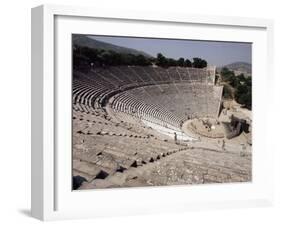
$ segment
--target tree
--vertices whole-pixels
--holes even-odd
[[[90,65],[91,61],[88,57],[83,54],[83,49],[77,46],[73,46],[73,69],[77,70],[86,71],[90,69]]]
[[[224,84],[223,89],[223,97],[226,99],[233,99],[233,94],[232,87],[228,84]]]
[[[227,82],[228,82],[232,79],[233,80],[233,78],[230,78],[234,76],[235,76],[234,72],[229,70],[228,68],[224,67],[223,69],[222,67],[221,73],[222,81]]]
[[[249,77],[245,78],[245,84],[250,87],[252,86],[252,79],[250,75]]]
[[[231,72],[227,67],[223,67],[221,70],[221,74],[224,75],[229,74]]]
[[[200,58],[199,58],[195,57],[197,58],[193,58],[192,66],[195,68],[202,68],[207,67],[207,62],[204,60]]]
[[[242,74],[235,76],[234,72],[225,67],[226,68],[222,68],[221,72],[221,76],[222,80],[225,84],[224,83],[224,88],[223,97],[226,98],[230,98],[231,96],[240,104],[249,109],[253,108],[252,107],[252,82],[251,77],[247,77],[247,78]],[[234,90],[234,96],[231,94]]]
[[[168,59],[168,66],[177,66],[177,61],[176,60],[172,58],[168,58],[167,61]]]
[[[177,62],[177,66],[183,67],[185,62],[184,57],[183,59],[182,57],[178,59]]]
[[[252,107],[252,90],[251,81],[251,77],[246,79],[248,80],[242,83],[241,81],[237,87],[235,94],[235,98],[237,102],[241,104],[245,107],[249,109],[253,108]]]
[[[89,58],[86,57],[82,55],[75,53],[73,55],[73,67],[75,70],[88,71],[90,68],[90,63],[91,63],[89,59]]]
[[[243,73],[242,73],[238,75],[237,78],[240,82],[242,82],[246,81],[246,79]]]
[[[240,84],[240,82],[238,78],[234,75],[231,75],[228,79],[229,84],[233,87],[235,88],[236,87]]]
[[[136,63],[135,61],[136,65],[146,66],[151,64],[149,60],[150,59],[148,59],[144,56],[140,54],[136,56]]]
[[[186,59],[184,65],[186,67],[192,67],[192,62],[188,59]]]
[[[156,63],[158,66],[167,67],[168,65],[168,61],[166,57],[160,53],[158,53],[157,56]]]

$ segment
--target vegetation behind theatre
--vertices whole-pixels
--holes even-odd
[[[91,48],[85,46],[81,46],[73,45],[73,63],[74,69],[78,69],[85,68],[92,66],[119,66],[123,65],[136,66],[146,66],[154,64],[163,67],[178,66],[183,67],[187,67],[202,68],[207,67],[207,61],[203,59],[199,58],[193,58],[191,62],[188,58],[185,59],[182,57],[178,59],[168,58],[162,54],[158,52],[157,57],[152,57],[147,55],[141,54],[135,54],[124,52],[119,52],[112,50],[99,49]]]
[[[227,99],[234,99],[240,104],[241,104],[248,109],[252,109],[252,78],[251,76],[247,77],[245,77],[243,73],[235,77],[235,73],[227,68],[228,67],[224,67],[221,71],[221,78],[223,85],[224,83],[224,88],[223,97]]]

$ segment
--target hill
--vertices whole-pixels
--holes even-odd
[[[252,65],[250,63],[242,62],[236,62],[232,63],[224,66],[231,70],[240,71],[244,71],[248,73],[251,73]]]
[[[251,76],[252,72],[252,65],[250,63],[242,62],[236,62],[229,64],[222,67],[227,67],[229,70],[234,71],[235,75],[238,75],[242,73],[246,76]]]
[[[114,51],[118,53],[123,53],[137,55],[143,55],[146,57],[152,57],[152,56],[142,51],[136,50],[137,49],[128,48],[100,41],[94,39],[89,36],[83,35],[79,35],[75,34],[72,38],[73,42],[73,45],[82,46],[90,48],[99,49],[110,50]]]

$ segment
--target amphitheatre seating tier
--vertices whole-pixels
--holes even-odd
[[[216,117],[218,113],[222,88],[212,85],[207,84],[207,78],[208,74],[206,68],[201,69],[173,67],[165,68],[145,66],[147,67],[135,66],[120,66],[116,67],[112,66],[110,67],[92,69],[89,73],[74,72],[73,89],[73,107],[81,112],[92,113],[94,109],[103,109],[110,98],[114,96],[111,106],[115,112],[120,111],[143,120],[162,125],[162,126],[180,128],[183,121],[193,117]]]
[[[83,177],[86,181],[79,189],[88,188],[117,187],[122,186],[136,186],[136,183],[143,186],[156,185],[183,184],[247,181],[251,180],[251,160],[248,156],[244,156],[223,152],[215,149],[199,148],[194,148],[179,144],[175,144],[173,140],[163,136],[159,136],[155,131],[139,125],[116,121],[106,118],[106,113],[99,112],[95,115],[84,113],[86,112],[73,111],[74,122],[73,131],[73,177],[78,176]]]
[[[117,172],[121,168],[126,169],[136,164],[139,165],[148,163],[148,162],[156,160],[161,155],[166,154],[172,150],[178,150],[180,147],[172,142],[168,137],[159,134],[152,130],[140,125],[135,125],[125,122],[117,122],[106,117],[105,113],[99,112],[101,113],[95,115],[73,110],[73,142],[74,174],[87,176],[87,179],[92,180],[102,171],[109,175]],[[116,139],[118,139],[118,145],[116,145]]]
[[[218,117],[222,93],[222,88],[208,82],[208,69],[200,69],[172,67],[168,68],[132,66],[113,67],[95,68],[88,72],[74,71],[73,88],[73,177],[82,177],[86,181],[81,188],[101,188],[105,187],[158,185],[220,182],[251,181],[251,158],[247,153],[242,155],[225,153],[213,147],[209,149],[204,147],[200,147],[201,143],[190,143],[179,142],[167,133],[161,133],[156,128],[160,126],[165,127],[173,132],[181,131],[182,122],[195,117]]]
[[[134,89],[128,91],[126,92],[141,99],[145,101],[147,105],[152,104],[159,105],[159,102],[168,111],[172,113],[177,119],[182,120],[187,120],[188,118],[196,116],[201,117],[206,116],[213,117],[217,117],[218,113],[222,88],[220,87],[213,86],[201,84],[179,83],[172,84],[168,84],[157,86],[146,86]]]

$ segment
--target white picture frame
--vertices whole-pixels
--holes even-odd
[[[43,220],[49,220],[138,214],[181,211],[201,209],[248,207],[271,205],[273,201],[273,178],[269,176],[273,171],[273,150],[269,148],[269,142],[266,124],[270,102],[266,98],[271,94],[274,81],[273,72],[273,24],[271,20],[249,18],[193,15],[189,15],[165,12],[161,13],[130,11],[121,11],[113,9],[103,9],[50,5],[44,5],[32,9],[32,187],[31,212],[33,217]],[[164,187],[97,190],[75,192],[71,192],[71,180],[69,176],[71,172],[71,137],[70,124],[67,120],[70,113],[69,102],[70,93],[71,70],[69,63],[71,52],[68,38],[71,33],[78,33],[93,34],[93,26],[99,27],[100,34],[111,34],[144,35],[156,37],[186,37],[179,31],[187,26],[194,32],[189,34],[189,39],[247,41],[253,42],[253,107],[253,179],[252,183],[193,186],[174,186]],[[169,34],[171,28],[176,30],[173,35]],[[139,27],[134,29],[129,29],[125,26]],[[203,32],[210,28],[208,36]],[[62,130],[66,131],[64,135],[60,134]],[[159,29],[166,26],[170,29]],[[116,22],[120,27],[114,26]]]

